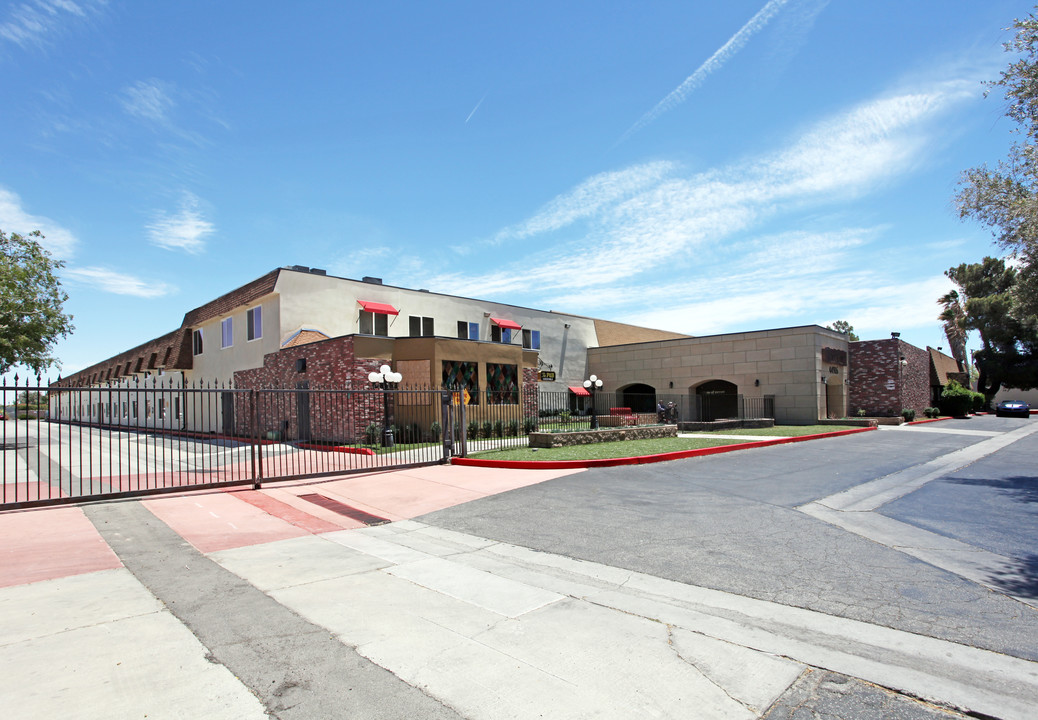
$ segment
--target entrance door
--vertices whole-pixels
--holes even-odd
[[[838,376],[831,376],[827,379],[826,390],[826,407],[827,417],[832,418],[841,418],[846,417],[845,392],[845,387]]]
[[[722,419],[735,419],[739,418],[737,386],[732,383],[721,380],[713,380],[702,384],[696,388],[698,403],[701,408],[701,420],[707,422]]]
[[[306,392],[309,388],[309,381],[302,381],[297,384],[297,389],[304,392],[296,392],[297,427],[298,429],[297,436],[297,440],[307,442],[311,440],[310,392]]]
[[[221,411],[222,419],[221,432],[225,435],[235,435],[234,402],[234,392],[221,392]]]

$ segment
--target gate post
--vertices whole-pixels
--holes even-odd
[[[453,453],[454,445],[453,427],[452,394],[445,390],[440,392],[441,406],[441,417],[443,461],[448,463]]]
[[[260,479],[257,470],[257,453],[259,449],[258,426],[258,416],[256,404],[255,389],[251,388],[248,391],[248,402],[250,422],[250,443],[251,465],[253,484],[253,490],[259,490],[261,486]]]

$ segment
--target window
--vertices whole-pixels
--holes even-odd
[[[262,318],[261,307],[257,306],[248,310],[246,314],[247,330],[247,341],[250,341],[262,338]]]
[[[456,361],[442,361],[442,381],[444,387],[461,395],[468,390],[468,404],[479,405],[478,365],[476,362]]]
[[[382,336],[388,336],[388,317],[386,314],[370,312],[361,310],[360,315],[360,334]]]
[[[221,348],[227,348],[232,346],[233,342],[233,318],[226,318],[221,323]]]
[[[511,335],[512,331],[511,328],[501,327],[497,325],[493,325],[491,329],[491,340],[495,342],[507,344],[511,343]]]
[[[434,323],[433,318],[417,316],[409,316],[409,333],[411,337],[434,336]]]
[[[487,404],[518,404],[519,398],[519,389],[517,365],[488,363],[486,367],[487,387]]]
[[[527,349],[540,349],[540,331],[534,330],[522,329],[523,347]]]
[[[173,414],[174,419],[180,419],[181,414],[180,409],[180,396],[176,396],[174,399],[174,416]]]
[[[164,419],[166,415],[165,398],[158,398],[158,416],[160,419]]]
[[[203,335],[201,329],[196,329],[192,335],[192,351],[195,356],[202,354],[203,350]]]
[[[458,329],[458,333],[457,337],[460,339],[477,340],[479,339],[479,323],[474,322],[458,321],[457,325]]]

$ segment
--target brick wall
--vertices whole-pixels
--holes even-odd
[[[849,344],[849,401],[848,414],[853,416],[862,408],[867,416],[898,416],[903,408],[913,408],[919,413],[930,404],[930,387],[929,356],[927,352],[900,340],[892,339],[854,342]],[[900,360],[903,356],[906,362],[902,365]]]
[[[522,386],[523,418],[532,418],[536,421],[539,414],[539,372],[537,368],[529,367],[525,367],[521,370],[523,375]]]
[[[346,443],[361,441],[369,424],[384,425],[384,405],[381,393],[343,393],[315,392],[305,393],[290,390],[372,390],[367,375],[390,361],[382,358],[356,359],[352,335],[285,349],[265,356],[263,367],[234,372],[235,388],[262,390],[256,396],[256,414],[259,433],[278,432],[285,439],[308,439],[321,442]],[[237,399],[235,423],[236,431],[241,434],[248,433],[251,420],[251,409],[247,406],[248,396],[242,393]],[[309,406],[310,437],[302,438],[298,411]],[[299,360],[305,360],[305,371],[297,370]]]

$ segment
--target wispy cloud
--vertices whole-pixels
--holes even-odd
[[[675,167],[672,162],[658,161],[630,167],[620,171],[605,172],[591,177],[569,192],[554,199],[540,210],[531,218],[519,224],[499,231],[493,240],[494,244],[511,239],[522,239],[563,228],[579,220],[591,218],[604,209],[649,187],[656,185]]]
[[[21,47],[34,46],[40,47],[46,44],[48,38],[60,32],[71,22],[81,21],[106,3],[102,0],[34,0],[13,5],[9,8],[4,19],[0,23],[0,39],[13,43]]]
[[[123,89],[121,94],[120,101],[125,111],[133,116],[144,120],[162,123],[169,122],[169,111],[174,107],[175,103],[170,94],[168,84],[155,79],[145,81],[139,81]]]
[[[800,217],[806,212],[859,197],[904,178],[924,162],[932,149],[939,119],[951,109],[979,95],[979,85],[969,80],[938,82],[873,99],[813,125],[781,149],[711,170],[688,175],[678,164],[662,161],[595,176],[548,203],[528,220],[498,232],[499,240],[525,240],[525,245],[552,248],[482,276],[448,274],[422,280],[432,288],[477,297],[520,295],[534,286],[550,306],[591,313],[624,305],[673,309],[666,317],[671,330],[704,332],[693,319],[708,317],[719,308],[702,301],[704,295],[753,297],[748,317],[776,317],[809,301],[822,302],[832,284],[823,273],[839,271],[849,287],[890,287],[888,279],[858,277],[854,256],[883,233],[886,228],[847,228],[831,220],[824,227],[753,239],[753,230],[782,216]]]
[[[194,254],[202,252],[205,247],[205,238],[215,232],[215,226],[205,218],[201,208],[202,204],[199,198],[191,193],[185,192],[177,212],[173,216],[163,212],[158,213],[154,221],[147,226],[150,240],[154,245],[168,249],[185,251]]]
[[[144,298],[154,298],[168,295],[176,291],[175,287],[163,282],[142,279],[106,268],[93,266],[89,267],[66,269],[63,273],[63,278],[72,282],[95,288],[108,293]]]
[[[13,232],[24,235],[39,229],[46,238],[41,244],[60,260],[68,259],[74,255],[78,241],[73,233],[49,218],[31,214],[23,208],[21,199],[17,194],[0,187],[0,228],[9,233]]]
[[[676,88],[639,119],[616,143],[619,144],[669,110],[684,102],[705,80],[708,76],[719,69],[733,56],[743,48],[754,35],[765,27],[768,23],[790,0],[769,0],[750,20]]]

